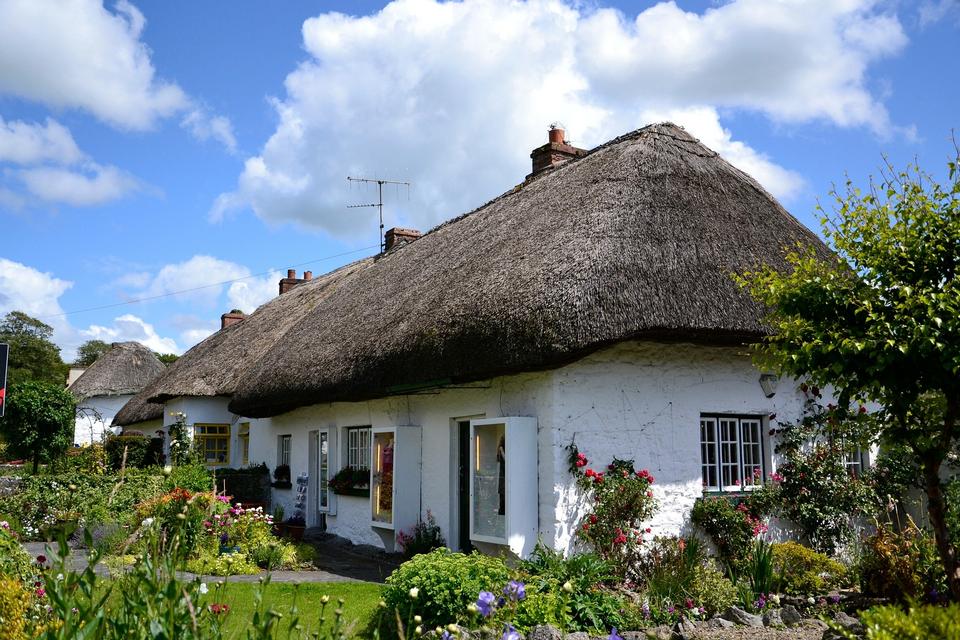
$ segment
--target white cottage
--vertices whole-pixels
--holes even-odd
[[[67,387],[77,400],[77,412],[74,442],[79,445],[95,443],[112,434],[110,430],[115,415],[139,392],[164,371],[164,365],[151,350],[136,342],[112,343],[112,346]]]
[[[550,131],[550,142],[532,152],[533,171],[526,181],[489,203],[424,234],[394,229],[385,252],[317,278],[284,279],[292,287],[234,326],[228,326],[190,351],[137,400],[184,412],[193,425],[219,424],[231,450],[245,446],[246,461],[289,466],[293,477],[306,479],[306,520],[353,541],[392,549],[397,535],[432,511],[451,547],[528,554],[538,539],[561,550],[571,550],[580,510],[566,459],[572,443],[600,465],[618,456],[653,472],[659,508],[651,523],[654,534],[676,533],[684,527],[695,499],[709,493],[739,491],[741,479],[774,471],[768,416],[799,418],[803,400],[794,382],[776,380],[753,367],[745,347],[765,335],[761,309],[734,282],[731,274],[763,264],[785,267],[784,252],[802,245],[828,257],[828,249],[755,182],[674,124],[648,126],[588,151],[569,146],[559,128]],[[274,501],[292,503],[297,486],[274,491]],[[121,418],[132,423],[139,415],[133,408]]]

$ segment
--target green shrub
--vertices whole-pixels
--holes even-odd
[[[749,507],[745,507],[735,500],[722,497],[697,499],[691,512],[691,522],[705,534],[713,544],[718,557],[723,564],[736,574],[741,570],[750,551],[753,540],[760,526],[759,517],[750,513]]]
[[[418,554],[427,553],[436,549],[446,546],[446,542],[441,530],[436,522],[432,512],[427,510],[426,520],[419,521],[409,533],[402,531],[397,534],[397,541],[402,550],[404,557],[409,559]]]
[[[204,553],[197,558],[188,560],[186,564],[186,570],[199,575],[223,576],[242,575],[253,575],[260,572],[260,568],[245,554],[241,552],[225,553],[226,554]]]
[[[108,468],[114,471],[119,471],[124,462],[124,451],[126,451],[125,468],[142,468],[153,466],[162,465],[164,461],[163,452],[163,438],[151,438],[141,435],[121,435],[109,437],[104,444],[104,450]]]
[[[181,465],[173,466],[165,485],[167,492],[176,488],[182,488],[193,493],[212,491],[213,486],[213,473],[202,463],[194,462]]]
[[[9,577],[24,581],[28,581],[35,572],[33,568],[32,559],[20,543],[6,521],[0,523],[0,577]]]
[[[737,599],[737,591],[735,585],[715,566],[709,562],[699,566],[695,569],[693,579],[689,589],[689,597],[697,607],[704,607],[707,617],[722,612],[735,603]]]
[[[911,605],[907,610],[890,605],[871,608],[860,613],[860,617],[867,631],[867,638],[871,640],[926,640],[930,639],[945,640],[960,640],[960,604],[953,603],[947,606]]]
[[[383,596],[389,612],[397,611],[403,620],[411,610],[422,617],[424,627],[429,629],[464,619],[467,615],[467,607],[476,601],[479,592],[484,590],[499,593],[509,580],[511,575],[503,560],[474,552],[468,555],[441,548],[430,553],[419,555],[405,562],[387,578]],[[414,588],[418,589],[417,599],[411,599],[410,590]],[[392,614],[386,618],[392,622]]]
[[[847,572],[843,564],[824,555],[795,542],[773,543],[774,573],[776,577],[776,591],[791,595],[815,595],[822,594],[844,585]]]
[[[705,550],[702,543],[696,539],[686,540],[681,538],[657,537],[650,543],[647,553],[638,564],[640,577],[645,585],[648,596],[654,604],[664,603],[679,606],[689,597],[695,580],[698,568],[704,565],[706,558]]]
[[[226,468],[216,469],[214,473],[217,489],[221,492],[232,497],[234,502],[247,503],[262,503],[268,501],[269,491],[270,474],[266,464],[262,464],[238,469]]]

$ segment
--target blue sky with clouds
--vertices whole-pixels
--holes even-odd
[[[411,191],[386,191],[386,224],[426,229],[485,202],[523,180],[532,148],[544,142],[548,124],[562,121],[573,144],[590,147],[650,122],[672,119],[760,181],[802,222],[816,228],[815,203],[847,174],[860,183],[877,170],[885,152],[896,165],[914,159],[942,174],[960,104],[960,2],[954,0],[683,1],[656,3],[475,0],[453,3],[413,0],[391,2],[250,2],[0,0],[0,313],[19,308],[52,324],[67,359],[84,339],[139,340],[156,350],[181,353],[218,327],[220,314],[235,306],[250,311],[274,295],[281,272],[294,265],[320,273],[377,250],[377,228],[373,210],[345,208],[375,195],[348,185],[346,175],[371,175],[412,181]]]

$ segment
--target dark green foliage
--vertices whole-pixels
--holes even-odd
[[[88,367],[93,364],[96,360],[110,349],[110,344],[100,340],[88,340],[79,346],[77,350],[77,354],[73,364],[77,367]]]
[[[170,474],[165,483],[166,490],[171,490],[178,487],[185,489],[193,493],[209,491],[213,488],[213,473],[202,463],[195,462],[172,467]]]
[[[511,573],[502,560],[474,552],[468,555],[452,552],[447,549],[439,549],[427,554],[421,554],[405,562],[388,577],[383,594],[390,615],[385,621],[389,626],[394,624],[393,611],[398,612],[402,620],[407,620],[413,613],[422,616],[424,628],[428,629],[465,619],[468,605],[475,602],[480,592],[484,590],[499,594],[511,577]],[[419,590],[417,599],[411,598],[409,592],[413,587]]]
[[[165,353],[167,354],[155,352],[156,357],[163,363],[166,365],[168,365],[174,362],[179,359],[179,356],[175,354]]]
[[[33,472],[36,473],[40,462],[51,462],[62,456],[73,443],[75,420],[75,399],[62,385],[34,380],[28,380],[19,383],[10,388],[6,399],[5,416],[0,419],[0,430],[7,445],[7,455],[26,458],[33,461]]]
[[[844,586],[847,571],[843,564],[795,542],[790,542],[772,544],[774,571],[777,592],[790,595],[805,596],[824,594],[831,590]]]
[[[267,502],[269,497],[269,470],[265,464],[260,464],[238,469],[226,468],[219,468],[214,471],[217,489],[221,493],[231,496],[235,502],[248,503],[260,503]]]
[[[32,380],[41,381],[63,386],[66,380],[68,368],[61,360],[59,347],[52,342],[53,328],[46,324],[19,311],[11,311],[0,322],[0,343],[9,343],[8,378],[8,387]]]
[[[107,466],[112,471],[119,471],[124,463],[124,453],[126,451],[125,468],[144,468],[152,466],[162,465],[164,461],[162,438],[152,438],[141,435],[121,435],[109,437],[104,444]]]
[[[749,504],[738,498],[716,497],[707,497],[696,500],[691,513],[691,522],[707,535],[717,551],[718,557],[722,564],[735,574],[741,570],[749,553],[759,519],[759,514],[751,514]]]
[[[906,445],[922,469],[928,514],[953,597],[960,601],[960,559],[948,530],[940,469],[960,436],[960,382],[960,172],[956,155],[948,164],[948,180],[944,184],[914,165],[900,172],[889,166],[879,182],[862,191],[848,181],[844,192],[834,192],[834,215],[823,219],[823,233],[839,259],[828,259],[810,252],[790,256],[792,269],[788,274],[768,267],[740,279],[755,299],[769,310],[766,320],[772,330],[758,349],[760,364],[819,385],[836,388],[842,408],[855,399],[876,401],[883,409],[879,421],[883,443]]]

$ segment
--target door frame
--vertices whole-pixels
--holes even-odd
[[[455,417],[450,419],[450,451],[451,455],[450,480],[450,513],[451,513],[448,544],[462,552],[469,552],[473,547],[470,538],[469,512],[465,515],[466,523],[466,530],[462,531],[461,497],[465,493],[469,510],[470,481],[469,468],[470,464],[469,455],[470,450],[469,441],[470,421],[485,418],[485,414],[473,414]],[[467,432],[466,449],[466,460],[461,460],[461,441],[460,432],[462,423],[465,423]],[[466,465],[467,473],[461,486],[461,462]],[[468,542],[465,549],[461,543],[462,538]]]

